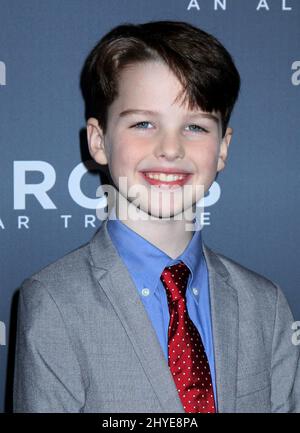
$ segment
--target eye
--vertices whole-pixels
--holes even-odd
[[[207,134],[208,130],[200,126],[195,124],[190,124],[192,125],[188,125],[188,129],[189,128],[191,127],[190,131],[195,132],[206,132]]]
[[[135,124],[132,126],[131,127],[131,128],[142,129],[150,129],[146,127],[148,126],[146,125],[150,125],[150,122],[146,121],[143,121],[139,122]]]

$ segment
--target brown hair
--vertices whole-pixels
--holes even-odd
[[[224,135],[235,103],[239,94],[240,84],[240,77],[230,54],[216,38],[200,29],[184,22],[174,21],[158,21],[141,24],[123,24],[114,28],[101,39],[91,52],[86,62],[88,95],[86,95],[89,102],[89,114],[98,119],[105,133],[107,124],[107,109],[117,96],[118,92],[118,79],[123,68],[135,62],[156,61],[164,61],[182,84],[184,98],[183,103],[187,101],[189,109],[199,108],[207,112],[220,112],[222,119],[222,131]]]

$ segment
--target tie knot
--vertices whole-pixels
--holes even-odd
[[[182,262],[165,268],[162,273],[161,280],[167,292],[168,302],[172,302],[180,299],[185,297],[186,289],[189,276],[190,272],[188,267]]]

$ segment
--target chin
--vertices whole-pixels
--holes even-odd
[[[184,209],[180,208],[181,209],[168,209],[150,208],[146,211],[147,210],[143,211],[148,214],[150,219],[151,217],[156,218],[161,220],[164,219],[168,220],[172,220],[176,217],[178,218],[177,220],[179,221],[184,219]]]

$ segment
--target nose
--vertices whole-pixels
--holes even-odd
[[[156,146],[154,151],[156,158],[163,158],[167,160],[174,160],[179,158],[183,158],[185,154],[184,148],[182,144],[180,139],[174,134],[167,134],[167,133],[160,137],[159,141]]]

